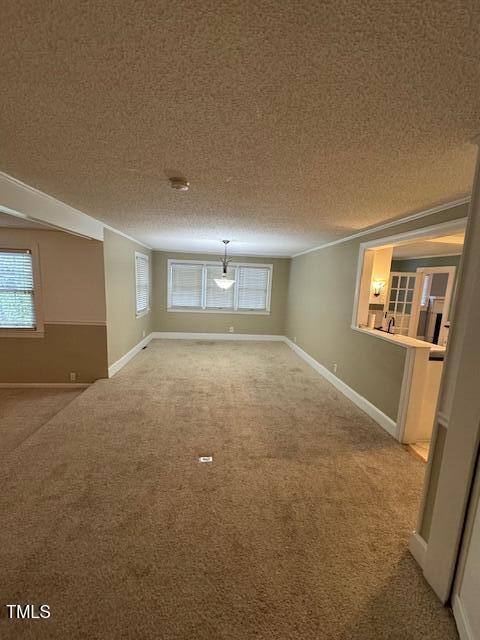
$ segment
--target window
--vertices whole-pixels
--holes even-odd
[[[150,307],[150,280],[149,257],[146,255],[135,251],[135,276],[136,298],[136,315],[139,317],[147,313]]]
[[[249,313],[268,314],[270,310],[270,302],[272,271],[272,265],[230,263],[228,267],[228,276],[236,281],[230,289],[220,289],[213,280],[222,276],[222,266],[217,262],[201,262],[168,260],[168,309],[172,311],[192,311],[230,313]]]
[[[0,329],[31,330],[37,329],[37,321],[34,296],[34,282],[32,256],[31,250],[26,249],[0,249]]]

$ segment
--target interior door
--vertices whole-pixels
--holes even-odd
[[[457,626],[461,640],[480,640],[480,477],[477,463],[477,471],[462,546],[455,582],[452,603]]]
[[[395,317],[395,326],[394,333],[404,335],[408,335],[412,313],[415,286],[417,275],[415,272],[391,272],[390,277],[387,298],[384,308],[388,315]]]

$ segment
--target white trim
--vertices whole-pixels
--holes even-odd
[[[78,235],[98,240],[103,241],[103,224],[94,218],[39,190],[26,184],[4,172],[0,172],[0,209],[8,214],[42,223],[46,223],[50,226],[58,229],[70,231]]]
[[[108,367],[108,378],[111,378],[120,370],[132,359],[151,341],[154,334],[150,333],[149,335],[144,338],[136,345],[132,348],[114,363]]]
[[[392,436],[397,439],[397,423],[341,380],[302,349],[285,336],[284,340],[288,346],[308,364],[356,405]]]
[[[26,383],[17,383],[0,383],[0,388],[85,388],[89,387],[92,383]]]
[[[465,613],[464,607],[458,595],[459,594],[455,594],[452,601],[452,607],[457,628],[460,640],[476,640],[471,629]]]
[[[415,213],[400,219],[378,225],[378,226],[368,228],[346,237],[330,242],[318,246],[292,255],[293,258],[315,251],[319,250],[360,237],[374,233],[379,231],[406,223],[418,219],[429,216],[436,213],[465,204],[470,202],[470,196],[466,196],[457,200],[442,204],[432,208]]]
[[[420,535],[418,532],[415,531],[411,534],[408,547],[410,552],[421,568],[423,568],[424,559],[427,549],[427,544],[425,540]]]
[[[270,315],[270,311],[243,311],[231,309],[212,309],[177,307],[169,307],[166,312],[181,313],[203,313],[224,314],[239,315],[243,314],[252,315]]]
[[[278,341],[283,342],[287,339],[283,335],[259,334],[218,333],[165,332],[153,332],[151,335],[153,339],[167,339],[192,340],[235,341]]]

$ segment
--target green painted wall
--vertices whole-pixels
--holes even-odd
[[[230,325],[234,327],[234,333],[284,335],[288,281],[289,275],[290,259],[285,259],[246,257],[235,256],[235,261],[244,262],[264,263],[273,265],[271,307],[269,315],[199,312],[172,312],[167,310],[167,287],[168,259],[189,260],[218,260],[218,255],[154,252],[153,257],[153,331],[216,333],[228,333]]]
[[[418,268],[422,267],[455,266],[458,270],[461,256],[439,256],[427,258],[407,259],[393,259],[391,269],[392,271],[413,272]]]
[[[290,273],[286,325],[286,335],[325,367],[331,371],[335,362],[338,366],[337,376],[391,418],[396,421],[398,410],[406,350],[402,347],[356,331],[351,328],[355,283],[360,243],[466,216],[468,212],[468,205],[461,205],[451,209],[367,235],[308,253],[292,259]]]
[[[144,335],[148,336],[152,329],[152,312],[138,318],[136,316],[135,289],[135,250],[151,256],[151,251],[115,232],[105,228],[104,243],[105,285],[106,293],[108,358],[109,366],[115,362],[141,341]]]

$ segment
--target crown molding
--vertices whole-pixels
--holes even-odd
[[[417,212],[403,218],[384,223],[373,227],[366,228],[356,233],[331,242],[326,243],[310,249],[292,255],[293,258],[345,242],[386,229],[429,216],[433,214],[453,208],[470,202],[471,196],[466,196],[459,199]]]

